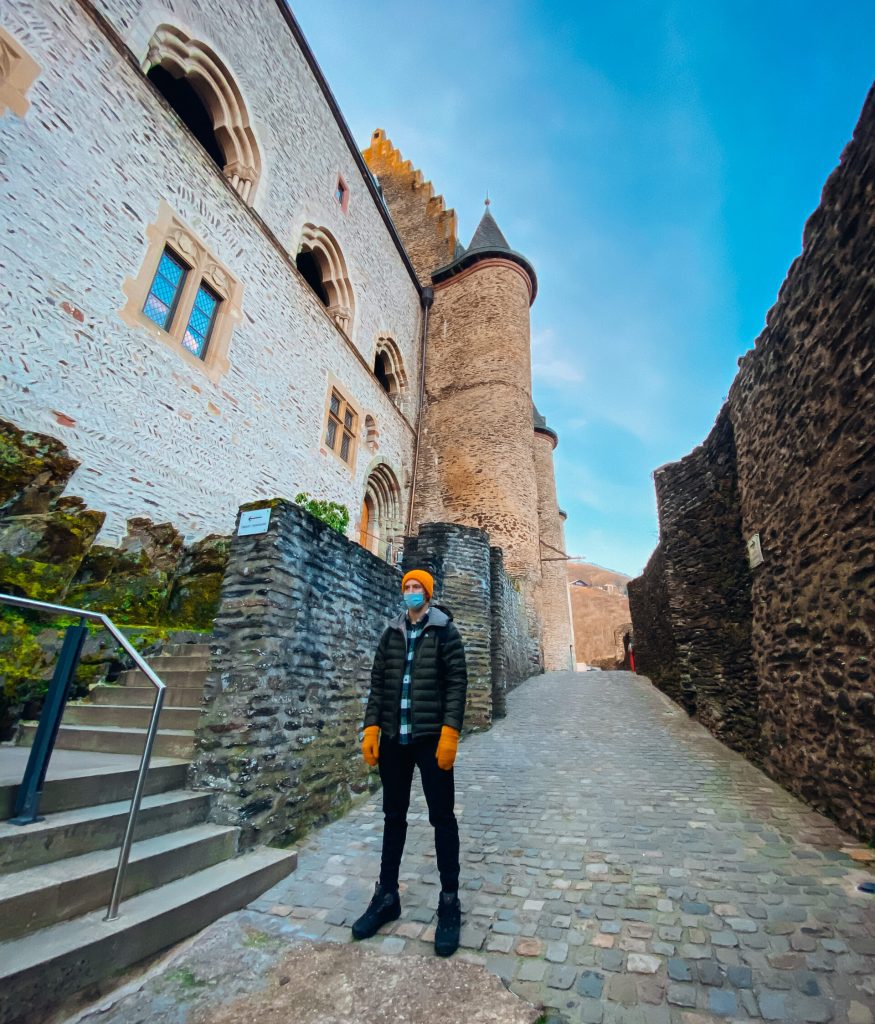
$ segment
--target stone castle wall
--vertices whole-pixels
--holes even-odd
[[[875,298],[875,91],[869,95],[853,139],[824,189],[821,205],[805,226],[802,255],[794,262],[754,349],[743,358],[726,407],[734,438],[740,529],[706,539],[708,549],[725,548],[715,563],[739,564],[744,542],[759,533],[764,561],[752,571],[750,588],[752,673],[749,685],[758,695],[763,766],[790,789],[865,838],[875,833],[875,679],[871,665],[875,616],[875,437],[875,348],[872,344]],[[683,513],[683,493],[708,482],[704,466],[685,482],[683,463],[669,469],[658,491],[661,518],[668,514],[675,528],[693,536],[711,528],[704,517]],[[677,634],[692,599],[693,567],[672,561],[663,537],[669,625],[661,624],[657,635]],[[638,646],[658,650],[633,597],[633,618]],[[701,663],[688,658],[686,672],[708,679],[716,653]],[[723,661],[738,660],[738,650],[724,649]],[[707,460],[706,451],[687,459]]]
[[[288,501],[255,502],[242,508],[271,507],[270,523],[266,534],[234,537],[215,627],[212,670],[207,683],[210,700],[199,724],[197,752],[191,775],[192,785],[217,792],[214,820],[243,826],[249,839],[288,845],[309,828],[341,813],[353,794],[369,787],[369,772],[361,759],[359,739],[375,648],[388,619],[399,613],[401,573]],[[426,524],[405,550],[404,566],[426,566],[436,577],[435,602],[448,605],[465,644],[469,678],[465,730],[487,728],[493,719],[493,693],[519,681],[520,659],[513,653],[527,629],[523,608],[511,599],[493,609],[492,553],[484,532],[451,524]],[[503,614],[503,677],[492,680],[494,615]],[[499,571],[499,590],[512,585]]]
[[[506,715],[506,695],[524,680],[543,671],[540,647],[531,634],[524,599],[519,587],[505,572],[502,549],[492,546],[490,550],[490,583],[492,607],[492,685],[493,719]]]
[[[708,439],[688,456],[655,472],[665,586],[669,602],[675,651],[675,671],[682,703],[719,738],[758,762],[760,753],[758,693],[751,651],[751,580],[742,533],[734,441],[728,411],[724,406]]]
[[[412,462],[413,430],[371,373],[378,334],[394,337],[416,391],[420,315],[418,291],[309,66],[275,4],[244,0],[187,0],[178,17],[185,29],[214,48],[236,77],[262,154],[264,170],[250,210],[138,69],[151,35],[166,13],[140,0],[104,0],[96,5],[110,26],[91,16],[87,3],[27,0],[4,7],[5,25],[41,66],[25,117],[7,116],[0,121],[0,144],[8,155],[4,186],[11,238],[1,292],[7,329],[0,357],[5,416],[27,430],[59,434],[79,466],[71,489],[107,514],[102,539],[115,544],[133,516],[169,519],[190,539],[231,530],[240,496],[308,492],[345,503],[357,517],[368,469],[375,458],[385,458],[400,483],[402,504],[407,498],[403,467]],[[146,229],[156,218],[162,198],[243,284],[242,315],[232,331],[228,372],[215,383],[146,330],[130,327],[120,319],[124,280],[138,276],[147,247]],[[302,227],[307,222],[326,227],[336,237],[346,261],[357,307],[348,342],[293,265]],[[360,412],[361,441],[354,469],[320,449],[330,380],[343,387]],[[339,173],[351,190],[346,213],[333,195]],[[376,420],[377,448],[365,443],[365,417]]]
[[[423,287],[431,284],[432,272],[452,261],[456,240],[456,216],[454,210],[447,210],[442,196],[434,194],[434,188],[410,162],[404,159],[380,128],[373,132],[369,147],[362,152],[368,166],[377,179],[396,226]]]
[[[628,583],[629,609],[634,628],[634,654],[637,672],[649,677],[654,684],[678,703],[684,703],[684,696],[679,677],[676,646],[672,626],[672,618],[666,581],[664,553],[661,542],[652,553],[642,575]]]
[[[563,525],[557,500],[553,461],[554,440],[550,434],[535,431],[533,438],[533,453],[538,495],[541,582],[538,598],[543,625],[542,640],[544,667],[547,672],[574,669],[574,657],[566,567]]]

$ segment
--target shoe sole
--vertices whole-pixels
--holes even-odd
[[[362,941],[372,937],[377,934],[384,925],[396,920],[400,918],[401,912],[399,908],[398,912],[389,917],[385,918],[374,930],[363,934],[357,934],[354,928],[351,930],[353,939],[356,941]]]

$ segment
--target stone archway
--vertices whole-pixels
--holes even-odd
[[[355,308],[354,295],[343,254],[335,238],[327,229],[311,224],[304,224],[296,258],[298,267],[337,325],[347,336],[351,337]]]
[[[384,461],[378,460],[373,463],[366,477],[359,531],[361,544],[373,553],[394,565],[403,547],[403,529],[401,488],[394,470]]]
[[[387,334],[383,334],[378,337],[375,355],[374,372],[381,385],[397,408],[401,408],[407,389],[408,380],[400,350],[392,337]]]
[[[142,69],[155,83],[175,109],[177,97],[165,93],[161,76],[155,73],[159,68],[174,80],[184,80],[197,95],[209,118],[217,147],[223,157],[222,172],[246,203],[251,203],[262,168],[261,157],[246,107],[233,75],[213,50],[203,42],[192,38],[175,25],[161,24],[152,35]],[[187,111],[179,110],[180,117],[188,124]],[[207,146],[208,151],[218,163],[217,155]]]

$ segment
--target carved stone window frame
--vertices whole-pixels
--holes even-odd
[[[32,58],[21,43],[7,31],[0,26],[0,116],[4,115],[8,110],[20,118],[24,117],[31,104],[26,94],[42,69],[40,65]]]
[[[328,376],[323,419],[320,436],[320,454],[331,455],[354,477],[358,455],[360,427],[362,420],[362,412],[360,406],[349,397],[349,391],[332,373]],[[353,424],[345,430],[350,437],[348,459],[344,459],[341,454],[341,438],[339,434],[333,447],[327,443],[328,422],[333,418],[343,424],[346,410],[353,415]],[[334,392],[339,397],[341,405],[337,415],[332,417],[331,402]]]
[[[171,348],[176,354],[215,383],[226,373],[230,365],[228,355],[233,328],[242,316],[243,285],[172,208],[162,199],[156,221],[148,226],[145,233],[149,244],[138,275],[123,282],[122,290],[128,299],[118,314],[128,326],[146,330],[152,337]],[[160,328],[143,310],[160,261],[166,248],[170,248],[189,268],[168,329]],[[198,357],[184,347],[182,342],[199,288],[205,282],[219,297],[220,301],[204,356]]]

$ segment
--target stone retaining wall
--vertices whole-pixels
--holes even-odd
[[[630,613],[634,624],[634,654],[637,672],[649,677],[654,684],[679,703],[685,704],[676,662],[677,656],[665,578],[665,563],[663,550],[661,542],[652,554],[641,576],[629,582],[628,587]]]
[[[700,449],[656,475],[667,602],[661,602],[656,566],[630,588],[639,661],[656,679],[671,672],[669,635],[676,641],[679,677],[695,685],[697,712],[707,725],[731,741],[738,728],[725,732],[728,717],[743,721],[747,738],[753,738],[753,707],[758,701],[759,747],[765,768],[786,786],[866,839],[875,835],[875,680],[871,666],[875,617],[875,379],[875,191],[875,89],[869,95],[853,138],[826,184],[821,204],[805,226],[802,255],[794,262],[762,334],[744,358],[715,431]],[[764,560],[751,571],[750,612],[745,611],[744,544],[758,534]],[[692,643],[695,630],[721,616],[721,601],[730,612],[707,646]],[[737,512],[733,506],[731,476],[737,476]],[[694,543],[699,557],[687,557],[683,547]],[[735,471],[732,467],[729,437],[734,437]]]

